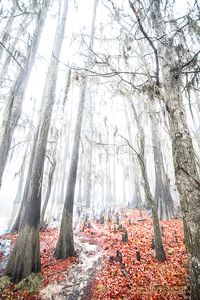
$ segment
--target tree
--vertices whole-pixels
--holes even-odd
[[[144,190],[146,198],[147,201],[151,209],[153,225],[154,236],[155,246],[156,256],[158,260],[163,261],[166,259],[163,245],[162,241],[162,237],[160,227],[158,213],[158,209],[156,200],[153,196],[151,192],[149,182],[148,180],[147,169],[145,161],[145,134],[136,110],[132,101],[130,101],[130,105],[132,109],[134,119],[136,122],[138,128],[139,142],[140,152],[136,152],[138,159],[140,167],[144,185]],[[128,144],[133,150],[135,152],[134,148],[133,148],[130,143],[126,138],[126,141]]]
[[[174,214],[174,208],[173,201],[170,190],[169,185],[169,180],[165,171],[163,153],[162,153],[160,137],[159,136],[158,120],[156,119],[155,112],[150,113],[151,122],[152,140],[153,145],[153,149],[155,168],[155,198],[157,202],[159,215],[160,219],[170,219]]]
[[[57,129],[56,132],[51,135],[55,135],[54,140],[55,138],[54,143],[50,152],[51,152],[51,158],[50,156],[46,154],[47,159],[48,157],[49,166],[47,184],[47,188],[45,196],[44,201],[41,212],[40,221],[41,219],[41,226],[43,226],[45,219],[44,221],[45,214],[49,200],[52,188],[53,183],[53,179],[56,166],[56,157],[55,159],[56,153],[56,148],[57,144],[58,134]]]
[[[28,184],[28,190],[23,223],[20,233],[9,259],[8,263],[6,267],[5,274],[9,275],[13,282],[17,282],[31,274],[33,272],[37,272],[41,270],[40,256],[39,233],[41,199],[41,191],[43,171],[46,151],[47,141],[49,131],[52,112],[55,99],[55,93],[58,65],[58,60],[61,50],[62,43],[64,36],[66,17],[68,9],[68,1],[66,0],[63,4],[62,15],[61,12],[61,5],[59,5],[59,13],[52,54],[49,66],[43,93],[43,98],[39,121],[38,122],[38,133],[36,139],[35,148],[32,149],[33,155],[32,169],[31,171],[30,180]]]
[[[14,132],[19,120],[21,113],[21,108],[27,85],[31,72],[35,59],[36,53],[38,48],[41,35],[42,31],[45,21],[47,13],[50,0],[43,0],[42,5],[38,13],[36,21],[36,25],[31,43],[31,45],[27,47],[27,53],[23,67],[21,66],[15,82],[13,87],[11,90],[8,101],[5,114],[4,113],[4,118],[1,129],[2,133],[1,132],[0,149],[0,186],[1,188],[3,174],[8,156],[9,150]]]
[[[168,113],[172,140],[173,159],[174,163],[176,184],[180,197],[181,208],[183,216],[184,231],[186,246],[189,256],[189,269],[190,275],[191,299],[199,299],[200,291],[200,222],[199,218],[200,212],[200,178],[197,170],[195,154],[192,141],[186,121],[186,117],[181,89],[182,83],[182,75],[187,73],[187,69],[193,67],[192,72],[195,72],[195,62],[198,56],[199,50],[193,55],[186,56],[187,52],[184,48],[181,37],[183,28],[179,28],[176,33],[179,43],[179,47],[176,47],[174,41],[168,36],[166,28],[166,23],[161,11],[161,4],[159,0],[154,0],[150,1],[150,15],[152,24],[152,28],[156,36],[157,49],[154,43],[145,30],[137,11],[132,2],[129,0],[130,6],[136,17],[140,29],[147,42],[154,52],[156,69],[156,84],[151,90],[155,98],[159,98],[164,101],[166,109]],[[160,83],[161,78],[160,73],[162,74],[162,84]],[[165,60],[161,59],[163,56]]]
[[[169,122],[172,138],[172,145],[175,174],[177,188],[180,195],[180,200],[183,216],[184,230],[186,246],[189,256],[189,265],[191,289],[191,295],[192,299],[198,299],[200,294],[200,221],[199,217],[200,213],[200,180],[196,165],[196,159],[191,137],[189,131],[186,120],[183,99],[181,92],[182,79],[181,79],[183,68],[189,67],[189,63],[185,63],[185,66],[180,64],[181,60],[180,58],[178,63],[176,57],[175,45],[171,44],[167,36],[158,43],[159,50],[168,60],[168,64],[164,64],[160,61],[162,67],[164,91],[164,100],[169,116]],[[151,14],[152,24],[157,38],[166,33],[164,20],[161,13],[160,1],[156,0],[152,0],[151,5]]]
[[[82,121],[84,109],[85,100],[86,96],[85,96],[87,85],[87,78],[88,77],[84,76],[80,94],[80,98],[78,108],[76,124],[74,138],[73,142],[72,155],[70,164],[66,194],[64,206],[62,215],[61,224],[59,235],[54,255],[58,259],[65,259],[70,256],[74,255],[75,249],[74,251],[73,228],[73,218],[74,196],[75,188],[77,173],[79,154],[80,141],[81,133]],[[95,29],[96,11],[98,3],[98,0],[94,0],[94,4],[92,21],[89,47],[89,51],[93,50],[93,45]],[[90,57],[85,66],[88,67],[90,62]]]

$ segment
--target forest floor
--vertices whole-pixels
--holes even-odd
[[[172,300],[179,299],[189,299],[188,290],[187,258],[185,248],[183,244],[183,238],[182,221],[176,219],[161,222],[162,228],[164,246],[167,258],[165,262],[159,262],[155,257],[155,253],[152,247],[152,222],[150,217],[143,210],[141,217],[141,212],[137,210],[129,210],[124,213],[120,219],[121,227],[111,222],[100,223],[95,221],[90,221],[86,226],[76,229],[75,236],[77,255],[64,261],[61,260],[57,261],[53,258],[53,254],[58,236],[58,231],[56,228],[46,229],[41,232],[41,251],[42,269],[40,278],[34,288],[24,285],[15,285],[8,282],[6,284],[0,292],[0,299],[9,299],[16,300],[20,299],[33,300],[40,299],[44,300],[53,299],[60,300],[64,299],[73,300],[105,300],[114,299],[118,300],[125,299],[125,300],[166,299]],[[18,236],[10,233],[0,237],[1,242],[11,240],[12,246]],[[116,253],[117,249],[122,254],[122,262],[116,262]],[[122,235],[126,230],[128,234],[128,242],[122,242]],[[6,256],[2,253],[0,259],[5,264]],[[0,289],[2,288],[0,281]]]

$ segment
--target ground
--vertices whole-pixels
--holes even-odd
[[[42,280],[37,292],[28,292],[27,290],[17,289],[15,285],[10,284],[0,293],[0,299],[25,299],[29,300],[34,299],[56,299],[60,300],[64,299],[73,300],[80,299],[105,300],[114,299],[119,300],[124,299],[128,300],[163,299],[189,299],[188,290],[187,258],[183,240],[182,221],[176,219],[161,222],[162,228],[164,246],[167,258],[166,261],[161,263],[157,261],[152,245],[152,221],[145,211],[133,210],[128,210],[121,215],[120,220],[120,226],[114,223],[115,219],[111,222],[107,222],[105,217],[105,224],[101,224],[94,220],[88,223],[83,229],[82,225],[76,230],[75,239],[77,247],[77,256],[63,261],[56,261],[53,257],[53,253],[58,235],[58,229],[46,229],[41,232],[41,238]],[[14,242],[18,236],[14,235],[5,235],[0,239],[10,239]],[[116,253],[117,249],[122,254],[122,262],[116,262]],[[122,234],[127,230],[128,238],[128,242],[122,242]]]

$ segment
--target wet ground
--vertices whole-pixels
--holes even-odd
[[[91,285],[93,277],[100,267],[102,258],[102,254],[101,251],[97,245],[87,242],[82,242],[78,239],[75,241],[78,248],[80,254],[78,263],[71,266],[66,273],[66,278],[59,284],[49,284],[46,288],[41,291],[40,295],[42,300],[85,300],[89,298],[90,293],[91,289]]]
[[[10,246],[11,242],[10,240],[6,240],[0,239],[0,256],[2,256],[2,257],[0,261],[0,275],[2,275],[4,269],[5,269],[8,259],[10,251]]]

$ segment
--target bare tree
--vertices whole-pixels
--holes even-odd
[[[60,55],[62,43],[64,36],[67,11],[68,11],[68,0],[63,3],[62,15],[61,12],[61,5],[59,5],[59,13],[52,54],[49,66],[43,93],[43,100],[41,110],[41,114],[38,123],[38,133],[34,149],[32,149],[33,155],[32,169],[31,171],[30,180],[28,184],[28,190],[25,211],[22,228],[21,228],[19,236],[13,249],[6,267],[5,274],[9,275],[13,282],[17,282],[31,274],[31,273],[40,271],[41,267],[40,256],[39,233],[41,199],[41,191],[43,171],[46,151],[47,141],[50,125],[51,118],[55,97],[56,82],[58,69],[58,59]]]
[[[169,185],[169,179],[165,171],[163,154],[162,152],[161,143],[159,135],[158,120],[156,119],[155,112],[154,112],[150,114],[151,124],[152,137],[153,149],[155,168],[155,198],[157,202],[159,215],[160,219],[170,219],[174,214],[174,208],[173,201],[170,190]]]
[[[144,185],[144,188],[146,199],[151,209],[153,224],[154,236],[155,246],[156,256],[158,260],[163,261],[166,259],[162,241],[162,238],[160,228],[158,213],[158,209],[156,200],[153,196],[151,192],[147,173],[147,169],[145,161],[145,137],[144,130],[142,126],[136,110],[134,105],[132,101],[130,101],[131,109],[132,107],[133,116],[136,122],[138,128],[139,142],[140,151],[136,153],[138,157],[142,176]],[[126,140],[129,146],[131,146],[128,140]]]
[[[200,52],[198,50],[195,54],[187,56],[188,52],[180,37],[184,33],[181,28],[175,32],[179,41],[179,47],[176,47],[173,38],[169,37],[167,33],[165,21],[161,11],[161,2],[158,0],[151,0],[149,6],[150,16],[152,24],[152,28],[156,36],[156,44],[147,33],[136,8],[133,3],[129,0],[130,7],[134,13],[141,32],[147,43],[153,50],[155,61],[155,73],[156,81],[152,86],[148,88],[153,94],[154,98],[159,98],[164,101],[169,118],[169,123],[171,131],[172,145],[176,184],[180,196],[180,200],[183,217],[185,240],[187,250],[189,254],[189,265],[191,289],[191,295],[192,299],[198,299],[200,294],[200,223],[199,219],[200,211],[200,180],[196,163],[196,159],[191,137],[187,125],[182,93],[181,94],[182,79],[182,75],[189,73],[197,73],[196,64],[198,56]]]
[[[24,66],[20,70],[18,76],[12,89],[9,97],[1,129],[0,152],[0,188],[2,183],[2,178],[6,163],[14,131],[18,123],[21,113],[21,109],[24,96],[27,85],[34,62],[40,39],[42,31],[45,21],[50,0],[43,0],[42,5],[39,11],[37,16],[36,25],[31,44],[27,49],[27,54],[25,59]]]
[[[68,178],[67,189],[65,201],[62,215],[61,226],[57,243],[54,255],[57,259],[64,259],[70,256],[74,255],[75,249],[74,251],[73,228],[73,218],[74,198],[75,186],[76,182],[79,153],[80,142],[82,122],[85,100],[85,96],[87,85],[87,79],[86,75],[83,79],[83,83],[81,87],[80,99],[78,108],[76,125],[73,143],[72,154]],[[89,51],[93,50],[93,45],[95,29],[96,11],[98,3],[98,0],[94,0],[94,4],[91,31],[89,47]],[[90,58],[88,58],[88,62],[85,64],[88,66],[90,62]]]

